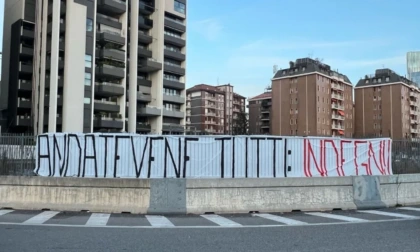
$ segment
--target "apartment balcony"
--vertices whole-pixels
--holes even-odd
[[[410,115],[417,115],[418,113],[419,112],[414,109],[410,109]]]
[[[150,117],[161,116],[162,112],[163,111],[159,108],[150,106],[145,106],[147,107],[138,107],[137,110],[137,114],[141,116]]]
[[[60,51],[64,51],[65,49],[65,42],[63,41],[59,41],[59,49]],[[47,43],[47,47],[46,51],[49,52],[51,51],[51,41],[48,41]]]
[[[141,132],[150,132],[151,130],[151,125],[149,123],[145,122],[137,122],[136,127],[136,131]]]
[[[65,20],[63,20],[59,25],[59,32],[60,34],[64,34],[65,32],[65,26],[66,28]],[[47,34],[51,34],[52,30],[52,26],[53,22],[52,24],[51,22],[47,24]]]
[[[269,101],[265,100],[267,101],[262,101],[261,105],[263,106],[261,107],[271,107],[272,105],[272,101]]]
[[[121,84],[117,84],[105,82],[99,82],[95,83],[95,95],[98,95],[102,97],[111,97],[120,96],[124,95],[124,88]]]
[[[336,114],[332,114],[332,118],[333,120],[337,120],[344,121],[345,119],[345,117],[341,115]]]
[[[58,88],[63,88],[64,84],[63,78],[59,78],[57,82]],[[45,78],[45,87],[48,88],[50,87],[50,78]]]
[[[185,83],[180,82],[175,80],[171,80],[165,79],[163,81],[163,86],[167,88],[172,88],[178,90],[184,90],[185,88]]]
[[[415,125],[419,123],[418,122],[417,119],[415,119],[411,118],[410,121],[411,125]]]
[[[417,107],[418,103],[415,101],[410,100],[410,106],[412,106]]]
[[[265,117],[261,117],[260,120],[263,121],[269,121],[270,119],[270,117],[269,117],[263,116]]]
[[[32,101],[29,99],[22,98],[18,98],[17,101],[17,107],[20,108],[27,109],[31,109],[32,105]]]
[[[164,66],[164,70],[168,72],[169,72],[179,75],[185,75],[185,69],[180,66],[173,64],[172,64],[165,62]]]
[[[183,111],[177,110],[169,110],[164,108],[163,111],[163,116],[176,118],[183,119],[185,117],[185,113]]]
[[[22,44],[20,44],[20,57],[23,58],[32,58],[34,54],[34,49],[28,46],[26,46]]]
[[[411,91],[410,92],[410,97],[417,98],[417,92]]]
[[[119,19],[111,17],[106,15],[100,14],[98,13],[96,16],[96,21],[97,23],[106,25],[120,30],[122,29],[122,24],[119,20]]]
[[[186,57],[184,54],[179,51],[176,50],[166,49],[165,48],[164,53],[165,57],[168,58],[169,58],[180,61],[185,61]]]
[[[263,129],[269,129],[270,127],[270,123],[262,123],[260,127],[261,129],[265,128]]]
[[[141,72],[147,73],[154,72],[161,70],[162,70],[162,63],[159,62],[153,59],[149,58],[150,59],[143,59],[138,62],[138,71]]]
[[[65,14],[66,8],[66,3],[62,1],[61,0],[60,7],[60,16]],[[48,7],[48,16],[52,15],[53,11],[53,7],[52,4],[49,4]]]
[[[121,46],[126,44],[126,38],[121,35],[121,32],[116,32],[108,31],[104,30],[106,31],[98,31],[96,35],[96,40],[100,42],[103,45],[109,43],[114,44],[121,45]]]
[[[138,77],[137,80],[137,84],[140,86],[151,87],[152,85],[152,81]]]
[[[333,130],[344,130],[344,126],[339,124],[332,124],[332,126],[331,126]]]
[[[34,39],[34,30],[32,29],[27,28],[29,27],[22,26],[21,29],[21,34],[20,34],[22,38],[32,40]]]
[[[420,130],[415,128],[411,128],[410,131],[411,134],[415,134],[420,133]]]
[[[19,62],[19,72],[22,74],[32,74],[33,72],[33,65],[31,63]]]
[[[23,91],[32,91],[32,83],[31,81],[23,80],[19,80],[18,83],[18,90]]]
[[[142,31],[138,31],[138,41],[145,44],[151,44],[153,42],[153,38],[149,34]]]
[[[57,106],[63,106],[63,97],[61,95],[57,95]],[[49,95],[46,95],[44,99],[44,107],[48,107],[50,104],[50,100]]]
[[[101,64],[103,65],[97,65],[95,72],[95,75],[100,77],[114,79],[123,79],[125,76],[125,68],[117,67],[105,64]]]
[[[101,49],[96,49],[96,53],[95,57],[97,58],[104,59],[109,59],[118,61],[125,62],[125,52],[121,50],[113,49],[109,49],[103,48]]]
[[[127,5],[126,1],[116,0],[98,0],[97,3],[97,11],[102,14],[113,16],[118,15],[120,15],[126,12],[127,6]]]
[[[138,19],[139,28],[140,28],[148,30],[153,28],[153,20],[152,20],[148,18],[143,16],[139,16]]]
[[[163,94],[163,100],[169,102],[179,104],[184,104],[186,100],[185,97],[178,95],[173,95]]]
[[[330,96],[334,99],[339,100],[344,100],[344,96],[339,94],[333,94]]]
[[[94,100],[94,111],[102,112],[119,113],[120,111],[120,105],[115,102],[109,101],[98,100]]]
[[[149,58],[153,57],[152,56],[152,51],[145,47],[139,46],[138,49],[138,55],[142,57]]]
[[[184,127],[183,125],[167,123],[163,123],[162,127],[162,131],[169,132],[184,132]]]
[[[139,13],[142,14],[146,15],[147,16],[151,15],[155,10],[155,8],[154,7],[149,5],[145,3],[140,1],[139,4]]]
[[[32,120],[31,116],[16,116],[16,126],[31,127],[32,125]]]
[[[119,117],[114,118],[110,117],[100,116],[96,116],[94,119],[94,127],[97,128],[116,129],[122,129],[124,125],[123,120]]]
[[[164,36],[164,41],[174,45],[176,46],[183,47],[186,45],[186,41],[183,38],[170,35],[166,34]]]
[[[335,90],[344,91],[344,85],[342,84],[332,83],[331,85],[331,89]]]
[[[167,27],[169,27],[173,29],[178,30],[182,32],[185,32],[186,30],[186,26],[184,22],[173,19],[166,17],[165,16],[164,25]]]
[[[147,102],[145,103],[151,102],[152,99],[150,94],[146,94],[140,93],[138,91],[137,96],[137,100],[141,102]]]
[[[270,109],[261,109],[261,113],[263,114],[267,114],[270,113]]]
[[[208,112],[204,114],[206,115],[204,116],[215,117],[216,117],[216,113],[214,112]]]
[[[339,110],[344,110],[344,106],[339,104],[333,103],[331,105],[332,109]]]

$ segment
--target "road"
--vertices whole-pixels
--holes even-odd
[[[157,251],[197,251],[201,252],[214,251],[302,251],[320,252],[335,251],[369,251],[373,252],[420,251],[420,207],[410,209],[384,209],[377,211],[340,211],[316,213],[292,213],[263,215],[217,215],[195,216],[146,216],[142,215],[75,213],[0,210],[0,244],[0,251]]]

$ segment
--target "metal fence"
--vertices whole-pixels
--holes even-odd
[[[0,175],[19,175],[30,176],[34,175],[33,170],[35,166],[35,154],[36,137],[30,135],[0,134]],[[394,174],[403,174],[420,173],[420,141],[412,140],[394,140],[392,144],[392,168]],[[207,134],[200,132],[188,132],[188,135],[207,135]]]

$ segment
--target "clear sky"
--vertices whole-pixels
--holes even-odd
[[[375,68],[388,67],[402,75],[406,75],[406,51],[420,50],[420,0],[414,0],[257,0],[227,0],[223,1],[205,0],[189,0],[188,12],[189,16],[187,50],[187,85],[191,86],[199,83],[216,84],[231,83],[237,92],[247,97],[252,96],[264,91],[264,87],[268,86],[273,75],[273,65],[277,64],[279,68],[287,68],[290,60],[309,56],[323,58],[325,63],[347,75],[354,85],[364,75],[374,73]]]
[[[321,58],[325,63],[347,75],[354,84],[363,76],[374,72],[375,68],[388,67],[403,75],[406,75],[406,51],[420,50],[420,0],[257,0],[188,0],[187,77],[187,87],[200,83],[213,84],[231,83],[237,92],[247,97],[263,92],[273,75],[273,65],[277,64],[279,68],[287,68],[289,60],[309,56]],[[0,14],[4,13],[4,0],[0,0]],[[3,28],[3,15],[0,25]]]

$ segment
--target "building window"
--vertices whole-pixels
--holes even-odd
[[[91,80],[92,78],[91,73],[85,73],[85,84],[84,82],[85,86],[91,86]]]
[[[93,20],[88,18],[86,21],[86,31],[88,32],[92,32],[93,30]]]
[[[185,11],[186,7],[185,4],[177,1],[174,1],[174,10],[183,14],[187,13],[186,12],[186,9]]]
[[[90,55],[86,54],[85,57],[85,67],[87,68],[91,68],[92,66],[92,55]]]
[[[91,99],[86,97],[84,99],[84,104],[90,104],[91,103]]]

